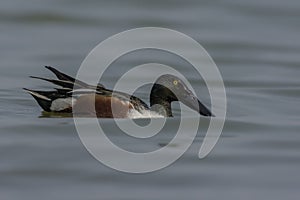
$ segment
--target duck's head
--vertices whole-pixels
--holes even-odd
[[[186,85],[181,79],[173,75],[167,74],[159,77],[154,84],[151,91],[150,98],[150,103],[151,107],[157,103],[160,107],[158,112],[165,115],[169,117],[172,116],[171,105],[172,101],[179,101],[192,109],[196,111],[200,114],[206,116],[213,116],[210,110],[203,105],[200,101]]]

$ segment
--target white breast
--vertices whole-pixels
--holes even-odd
[[[141,118],[164,118],[164,116],[159,114],[159,113],[149,110],[143,110],[140,112],[136,111],[138,110],[132,109],[129,111],[128,118],[136,119]]]

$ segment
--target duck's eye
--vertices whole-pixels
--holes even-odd
[[[178,82],[177,80],[174,80],[173,83],[175,86],[179,83]]]

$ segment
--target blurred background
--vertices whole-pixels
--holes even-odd
[[[27,199],[92,200],[96,199],[145,200],[162,199],[166,200],[199,199],[299,199],[300,173],[300,126],[299,122],[300,100],[300,68],[300,1],[294,0],[221,0],[166,0],[162,1],[132,0],[123,1],[73,0],[1,0],[0,5],[0,82],[0,200]],[[138,175],[121,173],[106,167],[94,159],[85,149],[80,141],[71,118],[48,118],[42,115],[40,109],[32,97],[22,91],[22,87],[37,89],[50,89],[52,85],[27,78],[31,75],[51,77],[49,72],[42,67],[49,64],[69,74],[74,75],[85,57],[97,44],[112,35],[128,29],[147,26],[155,26],[174,29],[190,36],[202,44],[215,61],[223,77],[227,91],[228,111],[224,130],[218,143],[209,156],[202,160],[198,159],[197,154],[203,139],[205,128],[201,128],[192,146],[179,160],[169,167],[153,173]],[[120,69],[124,70],[136,65],[151,61],[181,68],[196,87],[196,91],[206,91],[204,81],[194,78],[192,69],[174,55],[158,52],[136,53],[114,63],[101,82],[108,87],[112,87],[114,79],[118,78]],[[142,151],[159,148],[173,137],[173,126],[178,124],[180,117],[168,119],[169,126],[155,138],[145,143],[139,140],[113,133],[109,136],[122,146]],[[141,90],[136,95],[148,101],[149,90]],[[107,118],[100,121],[108,127],[114,123]],[[203,95],[201,99],[209,105],[209,96]],[[180,110],[176,106],[175,115],[179,115]]]

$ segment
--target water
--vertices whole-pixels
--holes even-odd
[[[299,32],[300,2],[295,0],[281,1],[276,0],[250,1],[243,0],[207,1],[116,1],[76,1],[62,0],[58,1],[16,0],[5,0],[0,2],[1,46],[0,124],[1,130],[0,151],[0,192],[1,200],[24,199],[89,199],[239,199],[299,199],[300,173],[300,153],[299,118],[300,106],[299,59],[300,47]],[[222,74],[226,86],[228,101],[228,112],[224,130],[218,143],[209,156],[202,160],[197,159],[197,154],[203,139],[203,128],[201,128],[192,146],[176,163],[165,169],[152,173],[140,175],[125,174],[103,166],[88,153],[80,141],[71,118],[55,118],[41,117],[40,109],[31,97],[20,89],[24,86],[37,89],[51,88],[50,84],[29,79],[28,75],[50,76],[42,66],[47,65],[55,66],[69,74],[74,75],[88,52],[101,41],[118,32],[142,26],[158,26],[175,29],[192,37],[202,44],[214,59]],[[147,61],[161,61],[172,66],[183,69],[187,78],[197,85],[197,90],[205,92],[204,83],[195,79],[192,70],[186,70],[186,63],[168,54],[161,55],[157,52],[140,56],[133,55],[115,63],[115,67],[124,70]],[[164,132],[146,144],[137,139],[133,139],[112,133],[111,138],[125,148],[143,151],[150,149],[156,149],[165,144],[173,137],[171,126],[178,124],[179,118],[168,119],[170,127],[166,127]],[[102,82],[108,87],[113,87],[113,80],[119,76],[119,71],[112,67]],[[145,88],[136,93],[142,98],[147,99],[148,92]],[[206,104],[210,100],[205,94],[200,97]],[[109,127],[113,122],[108,119],[101,121]]]

